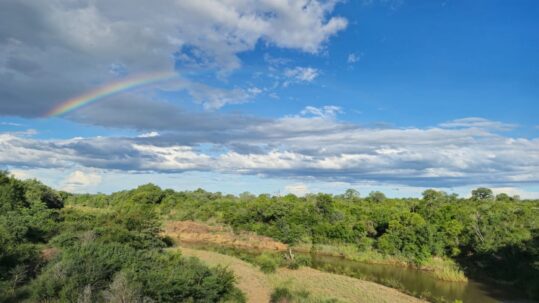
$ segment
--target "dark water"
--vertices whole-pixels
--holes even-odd
[[[512,289],[486,284],[470,279],[466,282],[450,282],[439,280],[427,272],[414,269],[388,265],[371,264],[348,260],[338,257],[314,255],[310,254],[296,253],[311,257],[312,262],[311,267],[327,272],[336,273],[374,282],[395,288],[417,297],[421,297],[434,302],[447,302],[452,303],[456,300],[460,300],[465,303],[524,302],[534,302],[526,299],[524,295]],[[184,243],[183,246],[205,250],[222,250],[227,248],[206,244]],[[258,256],[262,251],[231,248],[229,250]]]
[[[485,303],[498,302],[530,302],[523,298],[522,295],[510,289],[505,289],[471,280],[467,282],[448,282],[437,279],[428,273],[418,270],[398,267],[390,265],[367,264],[348,260],[342,258],[326,256],[313,256],[312,267],[322,270],[351,276],[406,290],[409,294],[421,295],[425,298],[439,302],[453,302],[458,299],[466,303],[485,302]]]

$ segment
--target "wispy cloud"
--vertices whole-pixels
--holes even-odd
[[[347,63],[349,64],[353,64],[357,63],[360,59],[360,56],[359,55],[354,53],[350,53],[347,58]]]
[[[19,127],[23,126],[22,124],[10,122],[0,122],[0,125],[5,126]]]
[[[506,131],[511,130],[517,127],[519,125],[500,122],[477,117],[470,117],[468,118],[458,119],[440,124],[441,127],[448,128],[475,128],[492,129]]]
[[[306,108],[301,111],[302,116],[303,115],[312,115],[323,118],[328,119],[332,119],[336,117],[336,115],[343,112],[341,108],[337,106],[329,105],[331,106],[324,106],[320,108],[311,106],[304,107]]]
[[[298,67],[300,66],[292,68],[288,68],[284,70],[284,75],[287,79],[283,82],[283,86],[286,87],[292,83],[311,82],[319,76],[320,72],[318,69],[310,67]]]

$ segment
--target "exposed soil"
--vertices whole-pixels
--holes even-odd
[[[223,246],[234,247],[246,249],[255,249],[264,250],[283,251],[287,250],[287,245],[270,238],[257,235],[253,233],[246,232],[234,233],[232,229],[220,226],[210,226],[202,223],[191,221],[170,221],[165,224],[164,233],[179,243],[204,243],[215,244]]]

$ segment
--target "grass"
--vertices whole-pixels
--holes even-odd
[[[340,275],[328,273],[305,267],[295,270],[284,268],[279,268],[273,273],[266,274],[254,265],[237,258],[214,252],[187,248],[180,248],[183,255],[196,257],[211,266],[221,265],[226,266],[236,274],[238,279],[238,286],[246,295],[248,302],[269,302],[272,294],[276,288],[286,288],[293,294],[298,294],[302,292],[309,292],[307,299],[316,301],[289,301],[292,302],[353,302],[364,303],[391,302],[397,303],[414,302],[425,302],[393,289],[371,282]]]
[[[300,260],[300,264],[283,264],[281,252],[286,251],[286,245],[273,239],[256,235],[252,233],[234,234],[229,227],[220,225],[212,226],[206,223],[190,221],[168,221],[165,225],[165,234],[181,243],[188,243],[200,245],[211,245],[206,249],[215,250],[215,246],[219,247],[218,251],[225,254],[236,256],[248,262],[257,264],[256,260],[252,260],[252,256],[243,253],[247,250],[253,250],[266,251],[278,259],[278,266],[286,266],[293,268],[309,264],[308,260]],[[431,258],[419,266],[404,257],[384,255],[374,250],[367,243],[361,250],[357,245],[340,243],[330,244],[321,244],[313,245],[304,243],[294,246],[295,251],[320,255],[341,257],[348,260],[371,264],[381,264],[405,267],[410,267],[427,272],[437,279],[454,282],[466,282],[467,278],[457,264],[448,258]]]
[[[311,293],[305,290],[297,291],[293,291],[286,287],[278,287],[274,289],[272,295],[271,293],[270,303],[339,303],[338,299],[323,299],[312,296]]]
[[[371,264],[382,264],[406,267],[410,267],[427,272],[436,278],[444,281],[453,282],[466,282],[468,280],[464,273],[454,261],[448,258],[432,257],[428,259],[419,265],[413,264],[403,257],[395,256],[387,256],[371,249],[361,250],[356,246],[347,244],[337,244],[335,245],[317,245],[310,249],[313,252],[320,255],[343,257],[348,260]],[[300,250],[305,251],[307,246],[299,246]]]
[[[256,267],[261,271],[267,274],[273,273],[277,271],[277,267],[292,269],[297,269],[303,266],[311,266],[311,260],[308,255],[296,254],[294,263],[291,263],[284,257],[282,252],[266,252],[227,247],[222,247],[209,244],[197,244],[195,248],[202,251],[209,251],[218,253],[240,259]],[[405,287],[402,283],[395,279],[373,277],[369,275],[362,275],[351,268],[338,268],[329,263],[322,266],[316,267],[316,270],[332,274],[343,275],[357,279],[368,281],[389,287],[411,296],[432,302],[439,303],[448,303],[446,299],[433,296],[429,291],[419,293],[411,291]],[[426,263],[426,266],[431,266],[424,270],[431,270],[436,267],[439,273],[444,266],[451,266],[450,260],[436,259]],[[289,281],[283,281],[282,287],[290,288]],[[295,292],[300,292],[305,289],[298,287],[291,290]],[[292,302],[312,302],[310,301],[296,301],[300,299],[296,298]],[[315,301],[318,302],[334,302],[332,301]],[[426,272],[431,274],[431,271]],[[453,276],[452,279],[457,279]],[[452,270],[459,270],[457,268]],[[437,277],[441,279],[444,277]],[[272,283],[277,285],[279,283]],[[188,247],[193,248],[193,246]]]
[[[445,258],[433,257],[424,262],[421,266],[422,269],[427,271],[440,280],[456,282],[465,282],[468,280],[464,273],[454,261],[450,259]]]
[[[388,256],[371,249],[360,250],[356,245],[348,244],[338,244],[330,245],[318,244],[312,246],[310,250],[314,253],[320,255],[341,257],[353,261],[374,264],[386,264],[393,265],[408,266],[409,262],[405,258],[401,258],[396,256]],[[305,249],[305,246],[300,246],[300,249]]]

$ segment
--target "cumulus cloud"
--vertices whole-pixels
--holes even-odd
[[[95,172],[87,171],[76,170],[66,177],[62,182],[61,189],[70,192],[87,192],[91,188],[96,186],[100,184],[102,180],[101,176]]]
[[[285,2],[277,0],[249,1],[240,0],[160,1],[158,6],[143,0],[97,1],[75,1],[67,0],[47,1],[8,0],[0,2],[0,108],[0,114],[33,117],[42,115],[55,105],[85,91],[123,76],[156,71],[173,71],[177,65],[188,67],[192,65],[213,69],[221,73],[227,73],[239,67],[241,63],[236,54],[254,49],[257,43],[262,42],[279,47],[296,49],[304,52],[315,53],[321,50],[328,39],[347,26],[347,21],[340,17],[330,16],[336,1],[318,1],[298,0]],[[248,97],[240,88],[228,92],[212,90],[208,95],[204,95],[205,88],[194,85],[189,92],[206,107],[216,108],[225,104],[244,102]]]
[[[119,170],[129,172],[151,172],[174,173],[189,171],[212,171],[224,173],[249,174],[279,177],[315,178],[319,180],[347,182],[379,182],[417,186],[458,186],[474,184],[491,184],[497,187],[510,187],[514,184],[539,183],[539,139],[515,138],[499,135],[496,131],[471,125],[448,128],[438,126],[426,128],[367,128],[337,120],[335,115],[340,109],[329,106],[320,108],[308,107],[303,110],[303,115],[289,116],[271,120],[242,120],[241,116],[232,123],[225,120],[210,127],[211,131],[169,131],[158,136],[151,136],[128,138],[79,138],[64,140],[45,140],[18,133],[4,133],[0,135],[0,164],[10,167],[22,167],[91,168]]]

